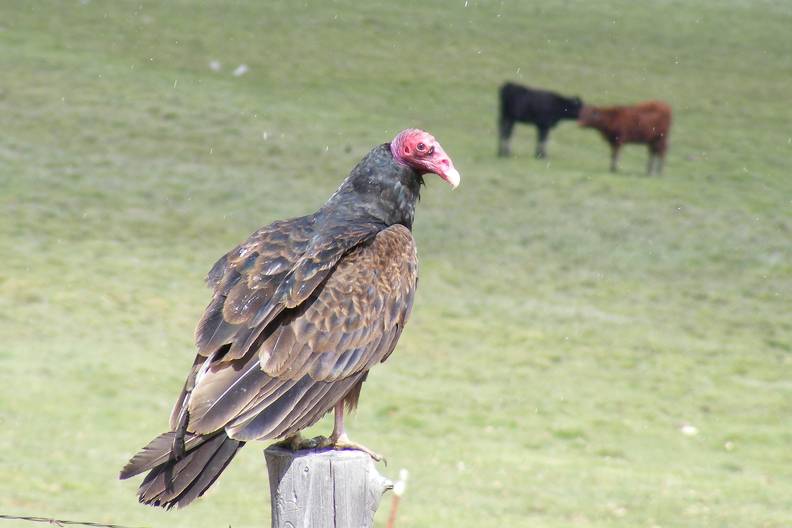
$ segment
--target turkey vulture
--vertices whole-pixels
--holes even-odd
[[[170,431],[155,438],[120,471],[121,480],[149,470],[138,491],[141,503],[169,508],[185,506],[204,493],[248,440],[282,438],[295,448],[304,445],[298,433],[334,408],[336,424],[330,437],[314,443],[324,447],[361,449],[378,458],[371,450],[350,441],[343,428],[344,408],[354,409],[369,369],[391,355],[411,311],[417,280],[416,248],[411,229],[424,173],[435,173],[455,188],[461,177],[439,143],[425,131],[407,128],[388,143],[377,146],[362,159],[324,205],[314,214],[270,224],[256,231],[246,241],[219,259],[206,277],[214,295],[196,329],[196,357],[170,417]]]

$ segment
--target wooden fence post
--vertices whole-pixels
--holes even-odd
[[[378,473],[370,456],[363,452],[351,450],[304,450],[295,452],[278,446],[270,446],[265,451],[269,477],[272,512],[272,528],[329,528],[344,527],[367,528],[373,526],[373,518],[383,493],[393,487],[392,482]]]

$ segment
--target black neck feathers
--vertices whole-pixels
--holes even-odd
[[[321,212],[334,217],[341,221],[352,221],[381,222],[385,227],[397,224],[401,224],[410,229],[413,223],[416,204],[420,196],[420,188],[423,183],[423,177],[408,166],[396,161],[391,153],[389,144],[384,144],[376,147],[363,158],[322,208]]]

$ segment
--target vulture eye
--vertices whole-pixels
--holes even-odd
[[[425,144],[421,142],[422,143],[418,143],[417,148],[418,151],[423,152],[426,148]]]

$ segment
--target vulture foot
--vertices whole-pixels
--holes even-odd
[[[322,436],[311,439],[317,442],[316,447],[323,448],[331,448],[335,450],[339,450],[350,449],[364,452],[376,461],[384,461],[387,466],[387,462],[384,457],[365,446],[356,442],[351,441],[345,433],[338,436],[332,435],[328,438]]]

